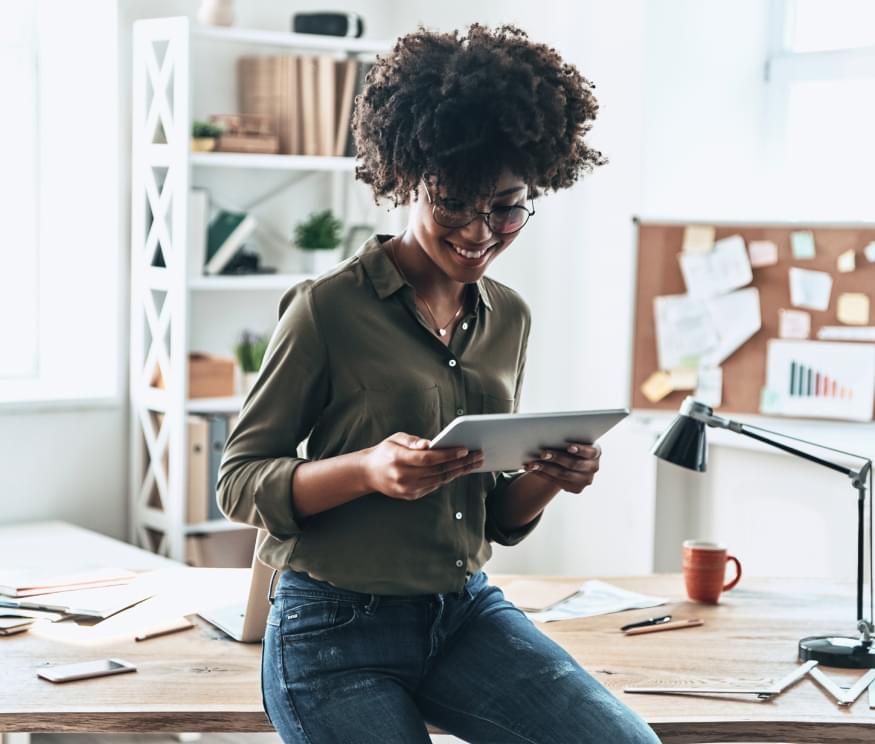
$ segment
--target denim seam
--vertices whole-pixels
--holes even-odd
[[[282,689],[285,693],[288,703],[294,714],[298,725],[305,740],[305,744],[313,744],[312,740],[305,728],[303,720],[296,705],[292,694],[287,683],[285,664],[285,650],[281,634],[278,639],[280,670],[280,677]]]
[[[459,710],[448,705],[434,700],[424,695],[420,695],[421,698],[435,705],[446,709],[454,713],[470,717],[485,722],[513,735],[516,736],[529,744],[537,744],[537,742],[529,738],[498,722],[472,712]]]

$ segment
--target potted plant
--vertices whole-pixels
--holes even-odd
[[[328,209],[317,213],[311,213],[306,220],[297,224],[295,228],[294,244],[301,252],[304,272],[320,273],[327,271],[341,259],[342,221],[335,217],[331,210]]]
[[[250,391],[258,375],[269,340],[266,336],[258,335],[247,330],[242,333],[240,340],[235,347],[235,353],[241,374],[241,393],[245,395]]]
[[[217,138],[222,135],[223,130],[220,126],[207,122],[195,120],[192,125],[192,150],[199,152],[211,151],[215,148]]]

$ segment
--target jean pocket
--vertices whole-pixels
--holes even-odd
[[[282,615],[280,623],[280,633],[284,641],[291,641],[323,635],[343,628],[352,624],[358,616],[358,607],[353,603],[339,600],[285,597],[282,603]]]

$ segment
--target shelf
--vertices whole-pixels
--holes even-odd
[[[210,533],[234,531],[244,529],[254,529],[251,525],[232,522],[225,519],[214,519],[202,522],[186,524],[184,530],[186,534],[201,533]]]
[[[307,50],[377,54],[381,52],[388,52],[391,48],[391,42],[358,38],[336,37],[314,34],[307,34],[246,28],[191,25],[191,36],[217,41],[285,47]]]
[[[193,167],[207,167],[298,171],[353,172],[355,165],[355,158],[325,156],[222,152],[191,152],[190,161]]]
[[[235,290],[239,291],[262,290],[284,290],[315,276],[308,274],[258,274],[254,275],[238,275],[197,276],[189,278],[188,285],[191,290],[200,291],[218,291]]]
[[[242,406],[244,400],[244,396],[228,396],[230,397],[203,398],[189,399],[186,405],[187,412],[192,413],[238,413]]]

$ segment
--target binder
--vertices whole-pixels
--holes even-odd
[[[335,151],[336,135],[335,84],[335,61],[333,57],[326,55],[319,55],[316,59],[317,82],[316,95],[317,117],[318,131],[317,129],[318,154],[322,156],[333,156]]]
[[[210,497],[208,486],[208,423],[202,416],[189,415],[187,419],[188,433],[188,474],[186,500],[186,522],[195,523],[206,521],[209,516],[208,502]]]
[[[346,150],[347,142],[350,132],[352,107],[355,94],[355,86],[358,62],[354,58],[336,62],[336,125],[335,142],[333,156],[343,156]]]
[[[217,501],[217,487],[219,468],[229,431],[229,421],[226,415],[210,415],[206,417],[208,428],[208,495],[208,520],[225,518],[219,509]]]

